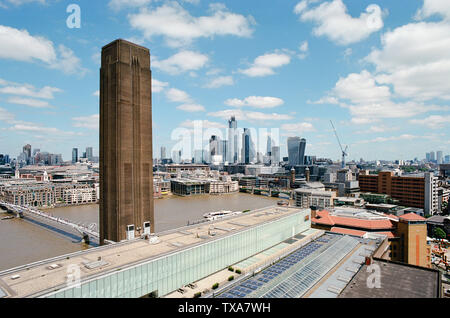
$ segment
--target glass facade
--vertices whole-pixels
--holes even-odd
[[[101,276],[81,283],[81,288],[72,287],[47,295],[47,297],[66,298],[112,298],[116,297],[125,298],[137,298],[156,291],[158,296],[163,296],[187,284],[192,283],[273,246],[289,238],[310,228],[310,218],[305,217],[311,213],[308,209],[273,221],[253,227],[225,237],[220,238],[155,259],[142,264]]]

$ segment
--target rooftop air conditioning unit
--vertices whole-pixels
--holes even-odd
[[[151,233],[151,226],[150,222],[144,222],[143,227],[144,230],[143,234],[146,235],[150,235]]]
[[[133,225],[127,225],[127,240],[131,240],[135,239],[135,226]]]

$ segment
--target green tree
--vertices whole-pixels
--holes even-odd
[[[433,229],[433,236],[436,238],[441,239],[445,239],[446,237],[446,233],[441,228],[437,227]]]

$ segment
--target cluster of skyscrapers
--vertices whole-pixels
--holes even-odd
[[[426,153],[426,162],[436,163],[439,164],[446,163],[450,163],[450,155],[443,156],[443,152],[441,151],[435,151],[437,152],[431,151],[430,153]]]
[[[276,145],[275,140],[271,134],[267,132],[267,147],[265,151],[262,148],[259,152],[253,139],[259,136],[254,136],[256,130],[248,128],[238,128],[236,117],[232,116],[228,121],[228,127],[226,133],[226,137],[222,138],[218,135],[214,135],[210,136],[207,146],[202,149],[195,149],[192,160],[194,163],[223,164],[241,164],[262,163],[268,165],[278,165],[281,161],[279,145]],[[171,160],[176,163],[180,163],[182,156],[182,150],[173,150]],[[166,147],[161,146],[161,159],[163,162],[168,159],[167,154]]]
[[[57,165],[63,163],[63,159],[61,154],[54,154],[46,152],[42,152],[39,148],[32,149],[32,145],[28,144],[22,147],[22,153],[19,154],[17,158],[17,162],[20,166],[27,165],[39,164],[50,165]],[[4,164],[11,163],[9,162],[5,162]]]
[[[72,163],[75,163],[79,161],[79,159],[83,158],[86,159],[91,162],[93,161],[97,161],[98,158],[93,156],[93,148],[91,147],[87,147],[85,152],[83,152],[82,156],[79,156],[78,148],[73,148],[72,151]]]

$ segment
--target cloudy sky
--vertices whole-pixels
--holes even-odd
[[[178,143],[174,138],[182,131],[192,131],[195,121],[201,120],[204,128],[224,129],[231,114],[237,117],[239,127],[279,129],[281,154],[286,155],[286,137],[299,136],[308,139],[307,154],[338,159],[341,153],[329,122],[333,120],[343,143],[349,146],[349,159],[400,159],[425,158],[425,152],[440,150],[450,154],[450,1],[446,0],[301,0],[233,0],[217,2],[202,0],[167,1],[163,0],[0,0],[0,152],[16,157],[26,143],[46,151],[62,154],[69,161],[72,147],[94,146],[94,153],[98,155],[99,73],[101,47],[120,37],[148,47],[152,56],[154,153],[159,158],[159,148],[164,144],[169,151]],[[81,9],[81,28],[68,28],[67,20],[72,11],[67,9],[71,3],[77,3]]]

